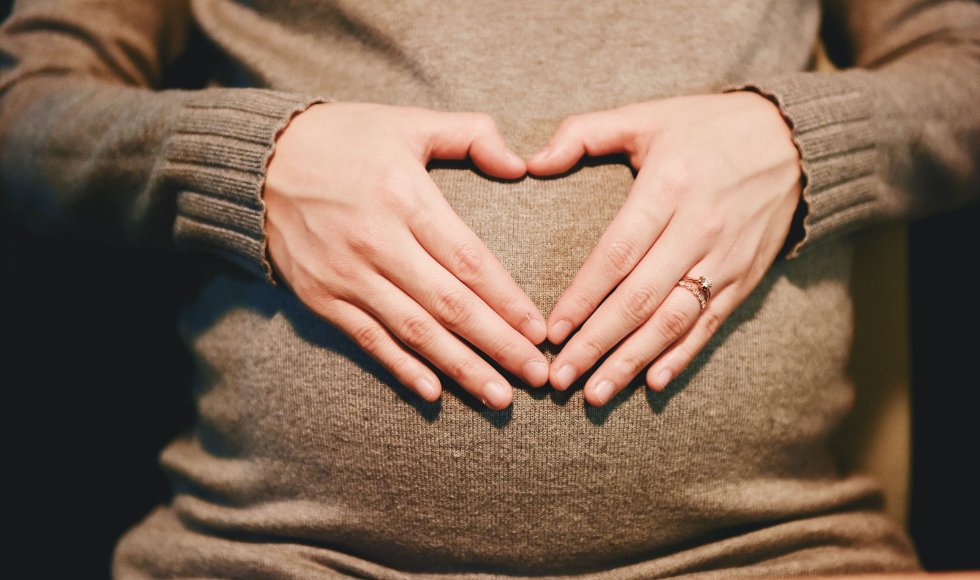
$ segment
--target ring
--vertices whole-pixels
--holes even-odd
[[[701,311],[703,311],[711,297],[710,289],[712,285],[712,279],[702,276],[697,279],[685,276],[678,282],[678,286],[681,286],[689,290],[699,301]]]

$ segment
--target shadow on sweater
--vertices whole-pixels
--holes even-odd
[[[301,303],[292,292],[282,286],[273,286],[242,271],[224,268],[205,285],[197,299],[181,312],[178,324],[181,336],[187,348],[193,352],[192,343],[222,318],[235,310],[249,310],[269,319],[279,315],[283,316],[298,336],[308,344],[337,353],[389,388],[403,401],[415,409],[423,419],[431,423],[437,420],[442,410],[442,399],[428,402],[399,383],[397,379],[341,331],[318,316]],[[512,420],[512,408],[496,411],[490,410],[443,373],[433,368],[443,385],[445,391],[460,400],[495,427],[502,428]],[[197,360],[198,376],[196,397],[201,397],[210,387],[211,381],[206,379],[215,372],[208,368],[205,361]],[[510,376],[513,385],[517,379]]]
[[[400,384],[397,379],[337,328],[323,320],[299,301],[291,291],[282,286],[273,286],[242,271],[229,267],[218,267],[215,276],[204,285],[199,296],[180,313],[178,325],[181,337],[189,350],[193,353],[192,343],[221,319],[233,311],[241,309],[256,312],[268,320],[281,314],[299,337],[310,345],[332,351],[348,359],[379,382],[386,385],[429,422],[435,422],[441,411],[441,400],[429,403]],[[207,377],[210,373],[204,361],[196,360],[199,376]],[[198,381],[198,389],[207,390],[209,381]],[[200,396],[204,393],[199,390],[195,395]]]

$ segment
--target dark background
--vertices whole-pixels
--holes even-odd
[[[32,235],[7,215],[0,213],[0,325],[5,339],[0,358],[5,436],[4,470],[7,530],[18,536],[7,559],[41,561],[46,577],[98,578],[107,576],[110,554],[117,536],[169,496],[167,483],[155,460],[159,451],[178,432],[191,426],[193,412],[188,387],[192,372],[191,360],[177,337],[174,320],[180,305],[192,299],[206,267],[207,258],[110,246],[80,240],[59,240]],[[980,312],[975,283],[967,283],[980,265],[980,207],[915,222],[909,230],[914,441],[910,530],[929,570],[980,569],[980,503],[975,469],[978,462],[978,355]],[[0,19],[8,12],[9,0],[0,0]]]

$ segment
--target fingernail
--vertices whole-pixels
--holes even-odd
[[[530,337],[547,336],[547,330],[542,321],[527,315],[527,320],[520,325],[519,331],[526,337],[534,341],[535,339]]]
[[[657,390],[663,390],[670,381],[672,377],[670,370],[665,369],[657,375],[654,387]]]
[[[511,162],[518,163],[524,165],[524,160],[518,155],[514,151],[508,150],[507,155]]]
[[[569,365],[563,365],[556,374],[556,378],[559,384],[559,390],[566,390],[574,382],[577,373],[574,368]]]
[[[524,364],[523,369],[523,375],[527,383],[532,386],[537,387],[543,385],[548,380],[548,365],[542,361],[532,360]]]
[[[424,377],[420,377],[414,382],[414,386],[417,393],[424,399],[431,402],[437,398],[439,393],[436,385]]]
[[[594,390],[595,398],[599,401],[600,405],[604,405],[606,403],[612,398],[615,386],[611,381],[605,380],[597,384]]]
[[[484,386],[483,393],[486,403],[492,408],[497,409],[505,407],[510,398],[510,393],[508,388],[494,382],[489,382]]]
[[[554,344],[558,344],[564,341],[570,333],[572,329],[572,325],[570,321],[562,319],[554,324],[551,329],[552,341]]]

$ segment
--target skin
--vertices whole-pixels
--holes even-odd
[[[341,102],[315,106],[295,117],[278,139],[265,184],[269,257],[277,273],[308,307],[346,333],[406,386],[430,402],[442,393],[437,376],[412,353],[426,359],[494,410],[508,407],[513,396],[507,381],[457,337],[461,337],[534,387],[549,383],[563,391],[608,352],[612,353],[585,385],[587,402],[602,406],[647,366],[647,385],[660,391],[689,364],[725,319],[758,284],[785,241],[800,194],[800,161],[788,126],[773,103],[751,92],[667,99],[567,118],[546,146],[525,162],[508,148],[490,116],[472,113],[439,113],[422,109]],[[505,179],[559,174],[571,168],[583,155],[627,154],[638,175],[627,201],[552,312],[548,322],[477,236],[460,220],[425,171],[429,160],[470,158],[486,174]],[[691,292],[675,285],[684,276],[713,278],[712,298],[704,312]],[[550,367],[536,347],[546,337],[556,344],[569,341]]]
[[[660,390],[687,366],[728,316],[758,284],[783,245],[800,195],[800,160],[787,125],[770,101],[749,92],[668,99],[573,117],[563,123],[548,145],[525,162],[508,149],[491,118],[481,114],[452,114],[377,105],[333,104],[313,107],[295,118],[280,137],[267,173],[265,193],[270,258],[279,275],[308,307],[344,331],[404,384],[430,402],[441,394],[437,377],[412,352],[430,361],[493,409],[509,406],[513,394],[507,382],[452,333],[458,334],[535,387],[549,382],[563,390],[607,352],[613,351],[585,385],[586,400],[602,406],[654,360],[645,377],[650,388]],[[430,159],[459,159],[469,156],[486,174],[510,180],[529,173],[544,176],[564,172],[583,156],[626,153],[638,174],[628,200],[556,306],[545,327],[542,315],[478,238],[455,215],[424,169]],[[709,275],[714,281],[713,296],[703,313],[691,293],[675,284],[681,276]],[[940,574],[912,573],[825,577],[903,580],[932,577],[980,579],[978,571]],[[546,338],[559,344],[581,326],[549,368],[534,346]],[[489,397],[487,386],[491,381],[504,387]]]
[[[458,217],[427,174],[426,165],[431,159],[471,159],[488,175],[508,179],[524,176],[525,162],[508,148],[491,117],[481,114],[436,112],[420,109],[368,104],[335,103],[314,106],[294,118],[279,138],[267,171],[264,193],[269,256],[275,270],[305,305],[348,335],[403,384],[430,402],[440,397],[441,385],[435,373],[412,354],[421,356],[491,408],[504,409],[512,402],[512,388],[498,372],[457,337],[464,339],[534,387],[548,383],[548,363],[534,345],[545,340],[544,317],[478,237]]]
[[[801,192],[800,160],[790,129],[773,103],[755,93],[738,92],[718,95],[689,96],[639,104],[567,118],[548,144],[527,161],[529,172],[544,176],[564,172],[584,155],[626,154],[638,175],[626,202],[553,310],[548,321],[548,338],[556,344],[566,340],[573,329],[580,328],[551,364],[550,383],[559,390],[565,390],[604,355],[612,352],[585,384],[585,397],[591,405],[602,406],[646,368],[646,385],[658,391],[685,369],[735,308],[754,290],[784,245]],[[712,296],[703,313],[694,294],[676,284],[683,276],[712,278]]]

